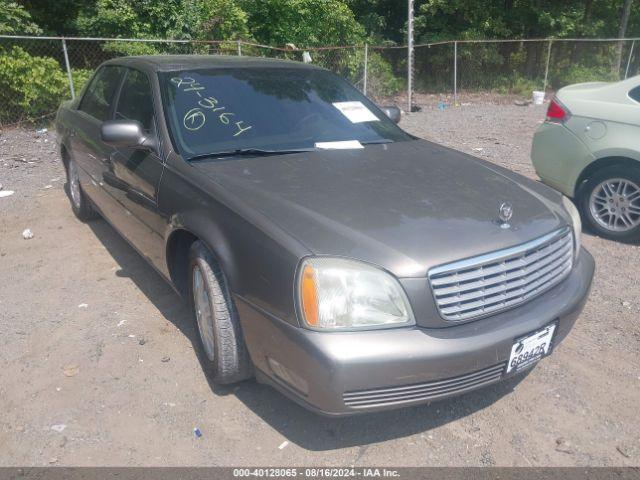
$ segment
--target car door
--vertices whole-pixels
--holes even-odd
[[[111,220],[117,207],[114,199],[110,197],[104,189],[102,183],[102,173],[113,148],[101,141],[100,134],[101,127],[103,122],[112,118],[116,95],[124,76],[125,71],[123,67],[112,65],[107,65],[102,67],[96,72],[78,105],[74,120],[71,124],[69,134],[71,154],[79,169],[80,181],[83,189],[104,215]]]
[[[111,152],[102,175],[105,188],[124,208],[126,216],[120,222],[121,233],[149,260],[159,269],[163,269],[164,247],[163,235],[167,223],[158,208],[157,193],[164,165],[159,151],[142,148],[117,147]],[[156,136],[156,119],[150,79],[146,73],[136,69],[127,67],[124,80],[120,88],[114,111],[114,119],[119,120],[130,120],[139,122],[147,135]]]

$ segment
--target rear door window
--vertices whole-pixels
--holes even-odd
[[[121,67],[115,66],[104,66],[95,75],[85,93],[80,103],[79,110],[84,112],[100,121],[104,121],[110,119],[111,110],[115,95],[125,70]]]
[[[629,97],[636,101],[640,103],[640,86],[638,86],[630,91],[629,93]]]
[[[154,112],[151,85],[148,76],[144,73],[138,70],[132,69],[127,69],[127,74],[121,90],[114,118],[118,119],[135,120],[141,123],[144,129],[148,131],[151,130]]]

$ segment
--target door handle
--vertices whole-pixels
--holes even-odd
[[[116,177],[112,172],[103,172],[103,178],[104,182],[108,185],[119,190],[128,191],[130,186],[125,182]]]
[[[129,188],[126,195],[128,199],[140,205],[145,208],[149,209],[153,209],[157,208],[157,203],[146,195],[139,191],[132,188]]]

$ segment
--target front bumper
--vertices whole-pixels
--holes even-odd
[[[272,317],[239,298],[237,304],[246,342],[260,380],[270,384],[300,404],[319,413],[338,416],[414,405],[463,393],[501,380],[514,339],[536,330],[554,321],[558,323],[553,345],[557,345],[569,332],[586,301],[595,268],[594,260],[586,250],[582,249],[570,275],[555,287],[529,302],[491,317],[460,325],[436,329],[414,327],[361,332],[316,332],[297,327]]]

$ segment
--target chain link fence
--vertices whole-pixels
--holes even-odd
[[[511,94],[530,98],[533,91],[544,91],[548,94],[566,85],[592,81],[616,81],[636,75],[640,72],[640,41],[636,39],[619,40],[607,39],[574,39],[570,40],[545,39],[541,40],[508,40],[456,41],[415,46],[415,59],[414,82],[417,92],[451,95],[456,103],[458,94],[488,92],[504,95]]]
[[[324,67],[345,78],[377,102],[406,104],[408,97],[408,50],[406,46],[344,46],[301,49],[275,47],[240,41],[217,41],[114,39],[0,36],[0,126],[46,120],[52,117],[61,101],[79,93],[96,68],[106,60],[125,55],[171,54],[234,55],[274,58],[309,62]],[[467,93],[490,92],[501,95],[510,94],[530,97],[533,90],[553,91],[567,84],[588,81],[611,81],[637,75],[640,70],[640,40],[591,39],[567,40],[530,40],[451,41],[417,45],[414,50],[413,94],[433,94],[442,99],[457,102],[459,96]]]

